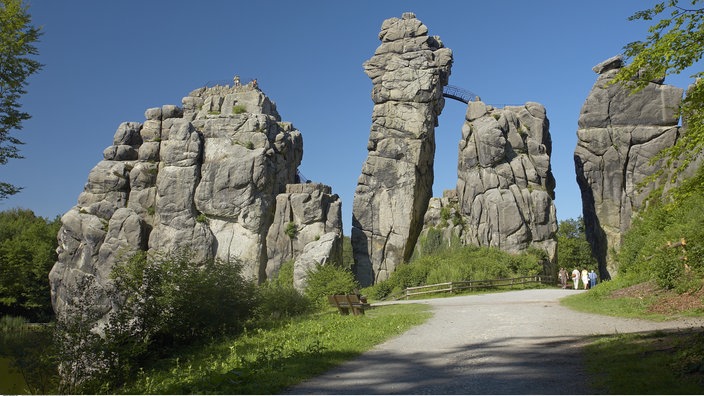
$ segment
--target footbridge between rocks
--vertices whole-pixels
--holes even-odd
[[[459,87],[451,85],[448,85],[443,88],[443,96],[447,98],[453,99],[467,104],[471,101],[475,100],[479,97],[475,93]]]

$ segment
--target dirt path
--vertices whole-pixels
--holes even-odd
[[[595,393],[584,383],[584,370],[579,351],[587,336],[703,326],[704,319],[690,319],[668,322],[655,322],[578,313],[558,305],[558,298],[581,291],[554,289],[542,289],[426,300],[421,302],[431,305],[434,316],[427,322],[320,376],[303,383],[289,390],[289,394],[588,394]]]

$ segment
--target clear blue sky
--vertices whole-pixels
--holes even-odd
[[[92,168],[98,163],[122,121],[144,121],[144,110],[166,104],[181,104],[181,98],[210,80],[230,79],[234,75],[257,79],[261,88],[276,103],[283,120],[292,122],[304,137],[304,156],[300,170],[307,178],[327,184],[342,198],[345,235],[349,235],[354,189],[364,161],[371,122],[371,82],[361,68],[380,43],[377,37],[382,21],[410,10],[455,53],[450,83],[479,94],[484,102],[492,104],[520,104],[533,100],[546,106],[553,143],[552,168],[557,182],[556,205],[559,220],[581,216],[581,203],[573,166],[578,113],[597,76],[590,68],[599,62],[621,52],[625,44],[645,37],[648,24],[626,20],[636,11],[650,7],[655,0],[526,1],[430,1],[426,0],[274,1],[156,1],[32,0],[30,8],[34,24],[44,28],[38,48],[44,69],[30,79],[27,94],[22,97],[23,109],[33,116],[16,135],[27,144],[20,148],[25,158],[0,167],[0,180],[23,186],[23,192],[0,203],[0,211],[21,206],[49,219],[62,214],[74,206]],[[466,106],[448,99],[436,130],[435,197],[456,185],[457,149]],[[670,84],[687,87],[688,76],[667,79]]]

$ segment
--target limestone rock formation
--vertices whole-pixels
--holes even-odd
[[[388,19],[383,22],[379,38],[382,42],[371,59],[364,63],[365,72],[373,80],[372,98],[374,105],[371,130],[368,143],[368,157],[363,165],[354,196],[353,210],[352,239],[356,277],[363,287],[386,279],[398,264],[409,259],[423,224],[423,217],[432,194],[434,153],[435,149],[434,132],[438,117],[444,105],[443,86],[447,84],[452,62],[452,52],[436,37],[428,36],[428,28],[411,13],[404,13],[402,17]]]
[[[200,258],[236,258],[244,264],[244,275],[259,281],[265,279],[267,262],[266,237],[273,220],[277,194],[284,192],[287,184],[295,183],[297,170],[302,158],[302,136],[290,123],[282,122],[274,104],[261,91],[251,86],[217,86],[195,90],[183,99],[183,108],[171,105],[148,109],[143,123],[130,122],[121,124],[114,135],[113,144],[104,151],[104,159],[91,170],[84,190],[79,196],[77,205],[64,215],[59,236],[58,260],[50,274],[52,301],[58,314],[72,305],[78,288],[90,287],[93,295],[91,305],[107,313],[114,303],[107,298],[110,287],[109,274],[118,259],[139,250],[170,251],[180,248],[189,248]],[[336,213],[325,213],[332,220],[318,233],[330,232],[339,226],[339,203]],[[313,205],[304,212],[307,221],[315,217]],[[328,212],[334,212],[333,204],[328,204]]]
[[[662,161],[651,164],[650,160],[660,151],[673,145],[680,135],[677,112],[682,99],[683,89],[663,84],[663,80],[650,82],[644,89],[636,93],[619,84],[610,84],[624,63],[618,55],[603,62],[592,69],[599,75],[581,110],[577,132],[578,142],[574,155],[577,179],[581,192],[586,234],[600,267],[601,277],[607,279],[618,272],[611,253],[619,250],[623,233],[629,228],[633,217],[642,206],[644,198],[654,189],[662,185],[664,180],[657,181],[638,189],[639,184],[663,165]]]
[[[546,251],[551,262],[555,258],[557,222],[554,204],[554,193],[555,181],[551,171],[550,158],[552,147],[546,110],[542,105],[531,101],[522,106],[508,106],[500,110],[477,101],[468,103],[465,121],[459,146],[457,192],[460,210],[464,223],[463,239],[466,244],[496,247],[512,253],[517,253],[533,246]]]
[[[268,231],[266,243],[268,262],[266,270],[268,278],[277,274],[282,263],[299,257],[310,243],[320,240],[322,236],[331,233],[336,234],[340,242],[334,246],[337,250],[327,253],[326,262],[335,262],[341,265],[342,259],[341,243],[342,237],[342,224],[341,201],[337,195],[332,193],[330,187],[322,184],[310,183],[306,184],[290,184],[286,186],[286,191],[276,196],[276,209],[273,222]]]

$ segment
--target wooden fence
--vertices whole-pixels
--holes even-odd
[[[394,299],[407,299],[412,296],[436,293],[450,292],[451,293],[459,291],[476,289],[474,290],[489,289],[503,287],[509,287],[528,284],[553,284],[554,280],[553,276],[543,275],[538,275],[534,276],[522,277],[515,278],[486,280],[481,280],[452,282],[430,285],[406,288],[402,294]]]

